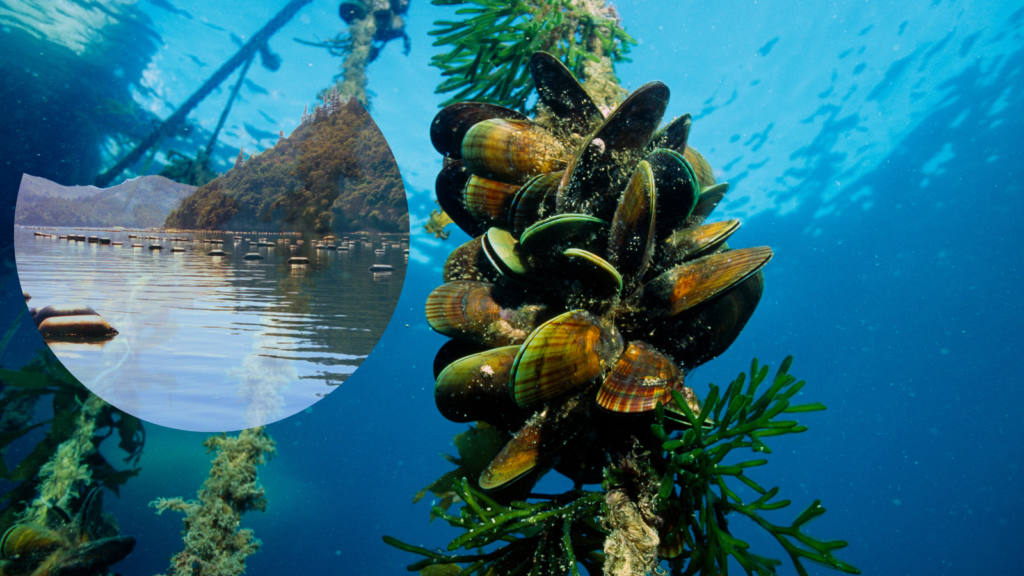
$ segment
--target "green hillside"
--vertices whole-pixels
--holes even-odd
[[[343,99],[335,93],[311,114],[304,115],[302,123],[288,138],[282,137],[273,148],[243,160],[241,153],[233,169],[198,189],[169,214],[163,225],[168,228],[189,229],[262,230],[270,231],[301,230],[325,233],[361,230],[388,232],[408,232],[408,212],[404,189],[397,165],[383,136],[370,116],[356,99]]]

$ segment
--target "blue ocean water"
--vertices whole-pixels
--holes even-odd
[[[801,416],[809,432],[775,440],[769,465],[751,475],[763,484],[779,485],[795,509],[778,513],[780,523],[819,497],[829,512],[808,527],[814,535],[850,542],[839,556],[870,574],[1018,574],[1024,569],[1013,544],[1024,531],[1024,498],[1016,488],[1022,476],[1021,378],[1012,362],[1021,354],[1021,240],[1024,104],[1024,4],[1017,2],[889,2],[854,0],[831,3],[676,3],[623,0],[616,6],[626,28],[640,43],[617,73],[629,88],[657,78],[673,89],[668,115],[694,113],[693,141],[734,188],[715,216],[743,218],[734,246],[772,245],[776,255],[766,269],[766,296],[743,334],[727,353],[695,372],[689,382],[703,395],[706,382],[725,383],[756,357],[774,364],[793,353],[793,373],[808,382],[801,397],[826,403],[828,411]],[[414,559],[381,543],[382,533],[433,549],[443,547],[455,533],[439,522],[428,523],[428,503],[410,504],[413,494],[451,467],[438,453],[455,451],[450,438],[465,427],[442,420],[434,408],[430,367],[443,338],[430,332],[423,317],[423,300],[438,281],[446,252],[468,238],[457,232],[444,244],[422,233],[440,160],[429,144],[428,127],[442,97],[432,94],[440,76],[430,67],[430,23],[452,13],[417,0],[407,15],[410,55],[388,45],[369,69],[374,118],[388,139],[406,179],[414,234],[406,285],[390,327],[358,372],[311,410],[270,426],[279,454],[259,472],[268,497],[268,511],[244,516],[264,545],[248,562],[248,573],[400,573]],[[138,3],[160,40],[143,68],[147,89],[134,88],[155,113],[166,114],[235,49],[228,35],[248,36],[285,3],[260,2],[258,6],[178,1]],[[122,574],[157,574],[180,547],[180,521],[169,514],[157,517],[145,504],[158,496],[191,496],[205,478],[209,458],[200,444],[205,436],[149,426],[141,474],[105,503],[123,531],[139,540],[135,552],[116,568]],[[246,93],[232,114],[241,130],[226,146],[252,145],[242,123],[273,133],[328,83],[338,61],[289,39],[329,37],[342,27],[334,2],[316,0],[271,43],[284,60],[281,71],[250,78],[268,94]],[[17,179],[31,158],[4,156],[1,232],[11,228]],[[23,322],[0,364],[14,368],[42,342]],[[11,264],[4,265],[2,326],[24,314]],[[735,519],[731,528],[761,553],[782,558],[784,552],[749,523]],[[224,101],[214,98],[195,114],[200,124],[215,119]],[[56,162],[75,163],[79,149],[64,149]],[[3,261],[13,263],[9,234],[4,233]],[[37,142],[36,136],[7,131],[8,138]],[[24,93],[26,105],[43,106]]]

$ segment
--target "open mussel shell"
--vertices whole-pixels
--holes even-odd
[[[575,248],[570,248],[563,252],[569,272],[568,277],[578,280],[581,284],[580,288],[597,296],[609,296],[621,294],[623,287],[623,279],[619,272],[610,263],[589,251]]]
[[[96,540],[82,544],[71,551],[60,560],[56,570],[49,574],[56,576],[72,576],[92,574],[106,574],[106,568],[121,561],[131,553],[136,543],[133,537],[110,537]]]
[[[741,224],[738,219],[724,221],[707,224],[694,228],[678,230],[665,242],[666,250],[675,259],[679,261],[691,260],[705,256],[717,250],[738,230]]]
[[[463,193],[464,204],[471,215],[486,226],[492,226],[496,224],[506,224],[510,207],[513,199],[520,186],[491,180],[474,175],[469,178]]]
[[[682,374],[671,358],[643,341],[633,341],[627,347],[605,379],[597,394],[597,404],[608,411],[623,413],[638,413],[653,410],[659,402],[666,405],[672,401],[671,391],[673,387],[682,388]]]
[[[668,87],[658,81],[643,86],[632,94],[609,115],[584,146],[578,149],[566,171],[558,199],[558,211],[564,213],[586,213],[608,220],[615,210],[616,192],[622,189],[660,122],[668,103],[669,93]]]
[[[485,255],[498,272],[504,277],[520,282],[529,282],[530,267],[525,255],[522,251],[518,241],[506,230],[499,228],[490,228],[483,238],[483,247]]]
[[[612,221],[607,250],[608,261],[621,276],[628,279],[627,288],[631,288],[635,282],[640,279],[650,263],[654,247],[655,217],[657,207],[655,189],[655,179],[651,165],[646,161],[641,161],[635,170],[620,200]]]
[[[7,560],[14,560],[42,555],[62,544],[63,540],[59,535],[48,529],[32,524],[17,524],[6,531],[0,540],[0,559]]]
[[[675,315],[692,308],[739,284],[761,269],[773,256],[772,250],[766,246],[720,252],[674,267],[641,287],[631,297],[630,306],[633,310],[650,318]]]
[[[463,193],[471,175],[466,169],[462,161],[455,161],[447,164],[438,175],[435,182],[435,188],[437,201],[441,208],[452,220],[457,226],[471,236],[475,237],[486,232],[486,226],[474,217],[464,204]]]
[[[529,336],[516,357],[510,380],[511,393],[517,404],[524,407],[547,401],[585,385],[605,372],[621,353],[623,346],[622,338],[612,322],[581,310],[565,312],[541,325]]]
[[[448,365],[437,377],[434,391],[435,401],[439,410],[444,417],[454,422],[471,422],[479,420],[505,427],[514,422],[519,426],[529,414],[519,408],[508,393],[508,386],[511,370],[520,346],[507,346],[493,349],[462,358]]]
[[[511,184],[522,184],[535,175],[557,171],[564,168],[567,153],[560,141],[543,128],[527,120],[496,119],[484,120],[470,128],[462,142],[462,157],[467,169],[473,174]]]
[[[717,182],[712,168],[709,162],[693,147],[687,146],[683,152],[683,155],[692,167],[698,179],[701,191],[709,187],[714,186]]]
[[[547,253],[560,253],[569,248],[580,248],[598,251],[608,235],[608,222],[595,217],[581,214],[558,214],[549,218],[539,221],[525,230],[520,237],[520,242],[527,251],[538,254]]]
[[[428,324],[436,331],[447,336],[489,346],[505,346],[522,343],[542,320],[546,307],[541,305],[511,301],[500,303],[495,298],[497,289],[495,285],[477,282],[459,281],[442,284],[427,297],[426,312]]]
[[[648,149],[660,148],[664,148],[680,152],[686,149],[687,142],[691,127],[692,119],[690,113],[686,113],[674,119],[663,129],[658,131],[653,137]]]
[[[740,220],[728,220],[690,228],[683,228],[676,231],[656,248],[655,261],[643,280],[647,281],[669,268],[684,262],[701,258],[719,250],[724,246],[726,242],[740,227]]]
[[[763,292],[764,281],[762,272],[758,271],[734,288],[706,303],[653,327],[650,341],[660,347],[673,357],[679,365],[692,369],[724,353],[738,337],[756,309]]]
[[[436,115],[431,125],[430,134],[432,143],[437,151],[448,157],[456,159],[461,158],[463,140],[467,132],[475,125],[483,121],[498,118],[526,121],[527,117],[521,113],[514,110],[493,104],[477,102],[458,102],[445,107]]]
[[[558,189],[563,172],[554,172],[536,176],[523,185],[516,193],[509,210],[509,225],[514,237],[519,238],[528,227],[554,213],[556,206]]]
[[[487,258],[483,248],[483,236],[479,236],[454,249],[445,262],[442,277],[444,282],[452,282],[461,280],[493,283],[498,281],[499,277],[498,272]]]
[[[531,58],[529,65],[539,99],[551,112],[558,128],[584,136],[588,134],[603,121],[603,116],[593,100],[568,68],[554,56],[545,52],[535,52]]]
[[[590,415],[591,401],[586,398],[584,394],[579,394],[559,403],[548,404],[531,417],[483,471],[478,480],[482,489],[490,490],[502,487],[522,477],[539,466],[548,462],[562,450],[577,436],[584,427]]]
[[[685,223],[697,204],[700,193],[697,178],[692,168],[682,155],[672,150],[660,148],[648,155],[647,160],[651,165],[656,185],[658,198],[656,236],[657,241],[662,241]]]
[[[682,227],[689,228],[695,227],[701,225],[719,204],[729,189],[729,183],[721,183],[709,187],[701,192],[696,205],[690,215],[686,220]]]

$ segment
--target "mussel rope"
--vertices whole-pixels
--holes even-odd
[[[258,32],[230,59],[226,62],[183,104],[130,152],[111,168],[97,176],[94,183],[97,187],[103,188],[120,175],[124,170],[138,161],[142,155],[166,135],[172,132],[200,102],[216,88],[237,68],[252,57],[260,48],[304,6],[314,0],[293,0]]]

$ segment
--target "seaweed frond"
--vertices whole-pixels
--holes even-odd
[[[454,223],[450,216],[445,212],[434,208],[430,213],[428,221],[424,225],[424,229],[427,233],[435,235],[433,237],[443,240],[447,240],[451,233],[445,230],[448,225]]]
[[[734,464],[723,464],[724,459],[735,449],[750,448],[756,452],[771,453],[764,438],[804,432],[809,429],[794,420],[778,420],[781,415],[825,410],[822,403],[791,404],[791,399],[806,385],[788,373],[793,361],[791,355],[783,361],[769,387],[759,397],[756,391],[767,378],[769,370],[753,359],[749,379],[742,373],[722,391],[712,384],[699,415],[694,413],[679,394],[674,392],[674,403],[683,412],[685,419],[679,420],[658,407],[652,433],[661,440],[667,470],[662,479],[658,507],[668,526],[666,556],[678,549],[679,553],[673,564],[679,574],[728,573],[728,557],[733,556],[747,574],[775,574],[779,561],[750,553],[748,543],[730,534],[726,516],[734,511],[747,517],[772,535],[785,549],[798,573],[807,576],[801,560],[808,560],[845,573],[860,574],[858,569],[836,558],[831,552],[847,546],[846,542],[821,540],[801,532],[802,525],[825,512],[819,501],[814,502],[789,526],[778,526],[764,519],[760,512],[778,510],[791,505],[789,500],[772,501],[779,492],[777,487],[767,490],[745,475],[745,469],[766,465],[767,459],[753,459]],[[728,476],[738,480],[760,495],[755,501],[745,502],[727,483]],[[685,432],[669,437],[664,429],[670,421],[690,427]],[[683,558],[688,560],[685,570],[680,568]]]
[[[803,526],[826,511],[817,499],[789,525],[774,524],[762,514],[790,506],[789,500],[775,500],[779,488],[766,489],[744,474],[747,469],[767,464],[765,458],[725,464],[726,457],[735,449],[749,448],[756,452],[771,453],[765,438],[807,431],[807,427],[782,415],[824,410],[822,403],[794,404],[790,401],[806,385],[789,374],[793,357],[787,357],[764,392],[757,392],[768,379],[768,368],[753,360],[749,380],[743,372],[723,390],[712,384],[699,414],[690,409],[682,396],[675,393],[673,411],[658,405],[650,432],[662,445],[654,454],[636,447],[631,453],[615,457],[605,469],[600,491],[573,490],[557,495],[530,494],[526,499],[502,503],[480,490],[470,467],[450,472],[430,488],[438,495],[449,489],[453,497],[432,508],[432,517],[440,517],[463,532],[447,546],[448,552],[467,551],[450,555],[415,546],[385,535],[385,543],[424,557],[407,569],[442,574],[580,574],[579,565],[592,575],[629,576],[661,572],[660,562],[667,561],[673,575],[728,575],[731,556],[747,575],[775,575],[781,561],[751,553],[749,544],[731,533],[726,517],[733,513],[746,517],[773,536],[786,551],[798,574],[806,576],[805,560],[845,573],[860,574],[859,569],[833,556],[847,542],[820,539],[803,532]],[[737,480],[760,495],[747,502],[729,484]],[[426,568],[461,565],[446,572]],[[450,513],[449,505],[461,502],[462,506]]]
[[[12,468],[0,459],[0,478],[15,484],[2,497],[5,503],[0,510],[0,530],[26,519],[41,523],[54,506],[65,506],[70,499],[77,498],[94,482],[117,493],[120,486],[141,472],[139,467],[117,470],[98,450],[99,445],[116,431],[120,440],[119,447],[126,452],[125,462],[137,465],[145,440],[145,431],[140,420],[108,404],[91,393],[69,373],[48,348],[42,348],[32,360],[18,370],[0,370],[0,383],[4,387],[0,397],[0,453],[17,440],[34,430],[49,424],[49,429],[33,450]],[[32,422],[36,404],[47,396],[51,399],[53,415],[50,420]]]
[[[508,506],[500,504],[478,489],[473,487],[466,477],[453,482],[452,489],[464,504],[457,515],[448,513],[439,506],[433,506],[432,514],[445,520],[452,526],[463,529],[464,533],[448,544],[448,551],[483,549],[493,544],[506,544],[488,552],[448,555],[411,545],[389,536],[383,536],[385,543],[411,553],[422,555],[424,559],[408,566],[409,572],[435,565],[468,564],[459,574],[468,575],[484,568],[496,574],[512,574],[528,569],[537,574],[578,574],[577,561],[589,566],[601,566],[604,557],[600,552],[606,532],[596,520],[604,501],[604,494],[598,492],[576,491],[535,501],[512,501]]]
[[[613,64],[630,61],[626,56],[635,41],[622,28],[614,8],[600,0],[430,0],[436,6],[465,6],[454,11],[464,19],[434,22],[436,28],[428,34],[437,37],[433,46],[450,46],[451,50],[432,57],[431,64],[440,69],[444,78],[435,91],[441,94],[455,93],[441,105],[466,100],[490,102],[524,111],[534,87],[526,62],[534,52],[545,51],[560,59],[582,80],[599,105],[609,105],[620,98],[622,91],[614,77]],[[606,77],[601,85],[586,85],[598,73]]]

